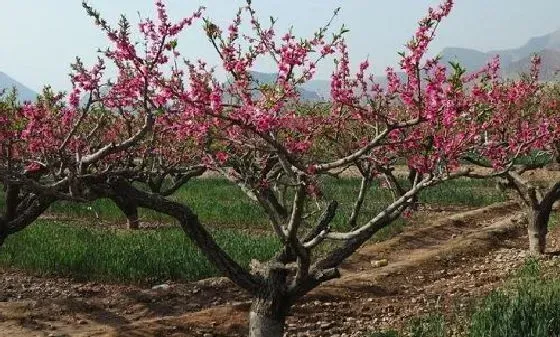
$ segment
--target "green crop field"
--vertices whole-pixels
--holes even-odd
[[[72,276],[76,278],[130,282],[154,282],[168,280],[194,280],[217,275],[216,271],[177,226],[135,231],[114,228],[109,224],[125,222],[124,216],[110,200],[100,200],[90,204],[82,204],[59,202],[52,206],[48,216],[57,220],[41,220],[20,233],[10,236],[0,251],[0,266],[24,269],[36,273]],[[252,258],[267,260],[280,248],[279,242],[272,236],[264,213],[257,204],[248,199],[237,187],[222,179],[199,179],[191,182],[172,197],[189,205],[211,229],[219,244],[245,267]],[[455,180],[428,190],[420,196],[421,202],[442,206],[465,206],[477,207],[507,199],[506,195],[495,190],[491,183],[482,181]],[[354,178],[328,179],[322,184],[326,198],[336,198],[341,204],[334,222],[334,228],[344,229],[344,221],[348,216],[360,182]],[[373,185],[367,196],[362,217],[372,216],[393,198],[390,193]],[[377,233],[373,240],[383,240],[401,231],[407,222],[399,219]],[[153,212],[140,211],[141,221],[149,223],[174,223],[171,219]]]

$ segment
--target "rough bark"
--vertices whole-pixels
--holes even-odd
[[[252,310],[251,309],[249,316],[249,337],[283,337],[284,333],[285,319],[278,319],[269,317]]]
[[[42,214],[48,209],[54,200],[53,198],[46,196],[37,196],[31,195],[26,198],[18,205],[16,213],[12,218],[7,218],[6,216],[0,217],[0,248],[7,237],[26,228],[31,224]]]
[[[528,226],[529,246],[529,250],[531,254],[537,255],[544,254],[546,249],[546,241],[548,229],[548,223],[550,212],[550,210],[547,210],[542,207],[537,208],[529,210],[527,213]]]
[[[138,208],[133,206],[131,206],[126,212],[125,214],[127,218],[127,225],[128,229],[139,229],[139,224],[140,224],[138,216]]]
[[[422,179],[424,177],[417,171],[411,167],[409,167],[409,172],[407,178],[408,182],[412,185],[414,184],[417,179],[418,179],[418,181]],[[417,195],[414,195],[411,200],[410,205],[410,209],[415,211],[418,210],[419,203],[419,199]]]
[[[546,238],[548,230],[548,225],[551,213],[555,202],[560,199],[560,182],[558,182],[546,192],[538,204],[534,204],[528,213],[528,220],[529,248],[531,253],[536,254],[541,254],[545,253],[546,247]]]
[[[138,229],[139,227],[139,222],[137,209],[136,208],[133,214],[128,214],[127,217],[127,227],[130,229]]]
[[[120,210],[124,213],[127,219],[127,225],[129,229],[138,229],[139,227],[138,208],[136,204],[124,198],[118,197],[111,198]]]
[[[504,176],[518,193],[522,201],[525,205],[527,212],[529,244],[529,252],[536,255],[544,254],[546,250],[546,238],[548,230],[548,224],[550,216],[554,203],[560,199],[560,182],[558,182],[544,192],[522,178],[518,172],[508,172],[508,176]]]
[[[17,213],[18,200],[20,189],[17,185],[13,184],[7,184],[5,192],[5,219],[9,221],[15,217]]]
[[[4,242],[8,235],[7,230],[7,221],[5,216],[0,216],[0,247],[2,247]]]
[[[197,215],[191,211],[191,209],[184,204],[168,200],[159,195],[138,190],[128,182],[120,177],[116,176],[108,179],[106,183],[103,183],[96,186],[90,186],[100,195],[113,199],[117,197],[130,202],[142,208],[150,209],[170,216],[176,219],[187,236],[192,240],[211,263],[240,287],[255,295],[263,285],[263,280],[250,274],[245,270],[226,253],[216,242],[200,222]]]
[[[267,266],[266,275],[266,286],[262,288],[252,302],[249,317],[249,337],[283,337],[286,318],[292,304],[290,298],[286,291],[286,283],[288,272],[281,263],[277,266]]]

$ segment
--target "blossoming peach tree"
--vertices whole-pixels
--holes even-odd
[[[168,44],[179,31],[199,17],[202,13],[199,11],[175,24],[160,21],[157,36],[144,32],[143,51],[137,53],[132,43],[123,43],[130,25],[123,17],[118,28],[107,33],[115,48],[106,49],[93,67],[87,69],[79,59],[73,64],[71,77],[73,89],[67,96],[47,88],[36,102],[26,102],[21,106],[13,99],[5,98],[1,106],[1,166],[5,196],[6,211],[0,224],[0,239],[22,229],[31,223],[56,200],[90,201],[102,197],[111,198],[127,216],[132,227],[138,226],[137,206],[117,195],[98,195],[86,184],[105,179],[109,173],[131,181],[145,183],[151,191],[164,195],[173,193],[191,178],[203,173],[204,169],[200,164],[200,152],[186,142],[177,143],[174,120],[177,114],[173,107],[160,100],[161,84],[153,80],[155,74],[160,74],[172,53]],[[108,60],[117,70],[116,80],[112,82],[105,75]],[[108,29],[107,23],[98,17],[98,24]],[[171,148],[170,143],[179,144]]]
[[[87,201],[102,197],[168,214],[177,220],[188,237],[222,273],[253,296],[249,328],[251,336],[283,336],[286,315],[297,300],[322,283],[339,276],[338,267],[379,230],[387,226],[403,214],[421,191],[441,182],[471,174],[459,162],[468,153],[484,151],[480,115],[493,114],[506,97],[484,103],[490,108],[481,109],[480,100],[497,80],[490,67],[466,76],[457,65],[450,69],[438,59],[425,56],[439,22],[450,13],[453,3],[449,0],[435,10],[431,8],[401,56],[400,67],[405,76],[387,68],[387,86],[376,84],[365,60],[352,72],[344,28],[327,38],[332,21],[308,38],[297,38],[290,31],[278,37],[274,19],[264,25],[249,2],[237,12],[231,25],[223,30],[208,19],[203,20],[206,35],[222,62],[218,65],[230,76],[227,85],[218,81],[215,68],[205,62],[181,60],[176,36],[202,14],[202,9],[175,24],[170,21],[163,2],[157,0],[157,19],[142,19],[139,25],[141,43],[131,42],[129,22],[123,17],[115,30],[85,2],[87,12],[105,32],[112,45],[90,70],[79,61],[73,66],[73,89],[67,98],[47,92],[42,100],[16,109],[2,108],[18,118],[0,119],[2,154],[1,170],[5,187],[17,186],[16,201],[2,219],[0,231],[4,237],[30,224],[55,200]],[[130,182],[150,172],[151,163],[165,156],[167,165],[185,167],[197,163],[224,175],[263,208],[282,247],[274,258],[245,270],[216,243],[190,206],[138,188]],[[339,202],[324,193],[325,177],[336,176],[351,169],[361,179],[350,212],[342,217],[343,226],[332,227]],[[310,106],[300,97],[298,87],[313,78],[318,65],[332,59],[335,65],[331,78],[331,98],[326,104]],[[382,178],[388,183],[382,185],[394,191],[394,198],[373,215],[364,211],[367,194]],[[277,65],[274,83],[258,83],[252,76],[254,67],[267,57]],[[403,161],[415,172],[409,184],[403,183],[395,173],[395,166]],[[116,81],[105,81],[105,62],[109,60],[117,67]],[[484,79],[486,85],[475,86]]]
[[[481,130],[485,130],[486,138],[483,145],[465,157],[468,162],[492,169],[492,173],[485,176],[501,177],[506,185],[512,188],[520,198],[522,204],[527,214],[529,249],[533,254],[541,254],[545,252],[549,218],[554,203],[560,199],[560,181],[545,182],[545,186],[539,186],[538,182],[527,179],[524,173],[544,167],[556,154],[560,132],[559,116],[557,108],[558,98],[554,91],[554,86],[538,82],[540,58],[535,56],[529,73],[517,80],[495,80],[492,84],[481,82],[490,90],[481,90],[481,86],[475,86],[473,90],[480,109],[485,113],[479,119]],[[493,78],[497,78],[499,70],[499,60],[495,59],[489,75]],[[473,177],[485,177],[478,174]]]

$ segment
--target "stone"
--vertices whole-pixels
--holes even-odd
[[[379,260],[373,260],[370,262],[372,266],[376,268],[383,267],[388,265],[388,260],[386,259],[381,259]]]

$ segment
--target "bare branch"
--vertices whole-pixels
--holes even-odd
[[[194,241],[208,259],[212,263],[223,273],[239,286],[247,290],[252,294],[256,294],[264,286],[261,279],[253,276],[245,270],[226,253],[215,241],[211,235],[200,222],[197,215],[192,212],[186,205],[166,199],[159,195],[141,191],[137,189],[125,180],[119,177],[111,177],[108,181],[108,185],[95,187],[99,193],[106,193],[109,195],[118,195],[136,204],[140,207],[149,209],[169,215],[178,220],[183,230],[190,239]]]
[[[378,135],[365,146],[351,154],[345,157],[339,159],[335,161],[328,163],[320,164],[315,166],[316,173],[323,173],[333,169],[341,167],[349,164],[355,161],[361,157],[380,144],[382,140],[386,137],[390,130],[391,129],[387,128]]]
[[[127,149],[137,144],[141,140],[142,140],[147,133],[152,130],[154,123],[154,119],[153,115],[149,112],[147,112],[145,117],[144,124],[140,130],[135,134],[119,144],[109,144],[103,147],[96,152],[88,155],[86,155],[81,158],[80,165],[89,165],[111,154],[119,152]]]

